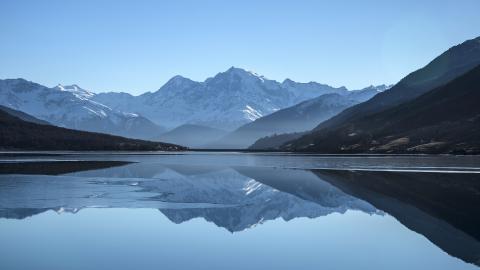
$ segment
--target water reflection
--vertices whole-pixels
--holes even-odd
[[[76,213],[85,208],[156,208],[172,222],[179,224],[196,218],[200,218],[233,233],[247,230],[269,221],[281,218],[286,221],[301,217],[314,218],[323,217],[333,213],[344,214],[350,209],[377,216],[387,214],[392,216],[408,228],[423,235],[447,253],[469,263],[480,265],[480,185],[479,173],[441,173],[374,171],[358,170],[332,170],[286,169],[285,163],[297,168],[300,162],[291,158],[272,164],[272,158],[252,157],[244,158],[236,156],[234,161],[201,158],[201,162],[187,162],[179,156],[167,156],[162,160],[142,156],[134,158],[123,156],[120,160],[138,162],[124,165],[112,163],[108,166],[80,167],[53,174],[65,173],[59,176],[41,175],[0,175],[0,218],[21,219],[48,211]],[[369,165],[364,161],[342,159],[341,164],[348,166]],[[460,167],[462,162],[448,160],[443,163]],[[304,164],[309,163],[318,165],[318,161],[306,156]],[[397,166],[416,163],[410,160],[401,159]],[[43,173],[51,171],[46,164],[42,164]],[[428,160],[424,165],[431,166]],[[334,168],[342,167],[337,164]]]
[[[83,208],[94,207],[125,208],[157,208],[173,222],[180,223],[200,217],[232,232],[241,231],[266,221],[281,218],[288,220],[298,217],[306,217],[313,218],[334,213],[343,213],[349,209],[358,210],[371,214],[380,213],[369,203],[346,194],[330,184],[319,179],[311,171],[271,168],[169,165],[136,163],[121,167],[72,173],[57,177],[16,175],[0,176],[0,216],[22,218],[51,209],[60,212],[76,212]]]
[[[132,162],[120,161],[91,161],[87,160],[69,161],[26,161],[18,162],[14,160],[12,161],[6,161],[0,162],[0,174],[15,174],[46,175],[58,175],[81,171],[91,170],[121,166]]]
[[[460,173],[456,174],[422,173],[350,171],[328,170],[318,170],[314,172],[321,179],[334,185],[351,195],[365,200],[393,216],[408,228],[421,234],[448,253],[470,263],[480,265],[480,180],[477,174]]]

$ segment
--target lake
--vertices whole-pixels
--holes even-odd
[[[332,156],[255,153],[111,153],[103,152],[81,153],[25,153],[0,153],[0,269],[214,269],[478,269],[480,265],[480,158],[473,156]]]

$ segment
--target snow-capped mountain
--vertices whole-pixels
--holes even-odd
[[[305,100],[328,93],[342,93],[348,91],[345,87],[337,88],[313,82],[307,83],[298,83],[287,79],[282,83],[268,79],[256,73],[233,67],[202,82],[197,82],[177,75],[171,79],[156,92],[148,92],[139,96],[134,96],[124,93],[104,93],[96,95],[92,99],[113,108],[124,111],[130,111],[144,116],[159,124],[169,127],[174,127],[188,123],[208,126],[226,130],[231,130],[276,111],[293,105]]]
[[[55,125],[75,129],[113,134],[137,138],[150,138],[147,136],[154,136],[162,132],[164,129],[145,118],[136,114],[114,110],[107,106],[92,100],[95,94],[81,88],[76,85],[65,86],[61,85],[51,88],[46,87],[39,84],[20,79],[8,79],[4,80],[0,80],[0,105],[27,113],[39,119],[44,120]]]
[[[107,133],[142,139],[154,139],[164,132],[163,126],[172,129],[185,124],[199,125],[229,131],[277,111],[325,94],[334,93],[342,95],[353,92],[343,87],[337,88],[314,82],[300,83],[287,79],[281,83],[242,69],[233,67],[201,82],[197,82],[181,76],[175,76],[158,90],[137,96],[126,93],[111,92],[96,94],[75,85],[64,86],[60,85],[50,88],[21,79],[0,80],[0,104],[13,109],[22,111],[40,119],[62,127]],[[377,87],[372,87],[371,91],[377,91]]]

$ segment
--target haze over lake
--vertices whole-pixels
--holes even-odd
[[[0,168],[0,269],[237,269],[455,269],[477,269],[480,262],[480,173],[480,158],[473,156],[328,156],[311,155],[184,152],[172,154],[91,152],[79,153],[2,154]]]

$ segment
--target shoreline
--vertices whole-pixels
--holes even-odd
[[[263,150],[230,149],[229,149],[189,149],[182,151],[95,151],[89,150],[81,151],[59,150],[0,150],[0,158],[5,157],[32,156],[54,156],[71,155],[94,154],[130,155],[174,155],[197,154],[235,154],[233,153],[242,154],[276,155],[306,156],[333,157],[421,157],[444,156],[459,157],[480,156],[480,154],[454,154],[442,153],[438,154],[422,153],[336,153],[338,154],[332,153],[300,152],[273,151]]]

